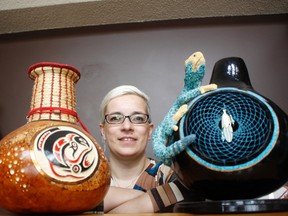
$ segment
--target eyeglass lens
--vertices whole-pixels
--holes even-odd
[[[149,115],[145,114],[134,114],[127,116],[126,116],[122,114],[107,114],[105,117],[106,121],[111,124],[120,124],[124,122],[127,117],[131,123],[138,124],[142,124],[147,122],[149,118]]]

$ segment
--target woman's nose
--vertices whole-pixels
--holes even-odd
[[[129,118],[125,118],[123,124],[122,122],[122,127],[126,129],[128,128],[129,129],[133,127],[133,123],[131,123]]]

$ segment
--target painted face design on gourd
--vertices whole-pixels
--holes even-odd
[[[74,181],[82,180],[89,176],[97,166],[98,154],[97,150],[93,144],[91,140],[82,133],[74,128],[66,127],[61,127],[57,126],[49,129],[42,132],[37,137],[34,142],[35,157],[38,165],[41,169],[43,171],[51,177],[57,180]]]

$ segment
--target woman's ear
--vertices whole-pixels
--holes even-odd
[[[100,124],[99,126],[100,128],[100,132],[103,139],[103,140],[107,140],[106,139],[104,131],[104,127],[103,124]]]
[[[147,139],[151,140],[154,128],[154,124],[152,123],[150,123],[149,136],[149,138]]]
[[[104,141],[106,141],[106,139],[105,135],[101,133],[102,136]]]

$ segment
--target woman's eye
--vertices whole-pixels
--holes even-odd
[[[121,119],[121,116],[117,116],[119,115],[115,116],[112,116],[110,119],[110,121],[117,121]]]

